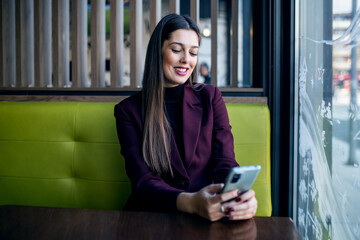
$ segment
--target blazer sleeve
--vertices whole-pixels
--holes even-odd
[[[154,174],[146,164],[144,161],[142,154],[142,126],[139,109],[130,101],[125,100],[115,106],[114,113],[116,120],[117,133],[121,147],[121,153],[125,159],[125,165],[127,174],[131,182],[132,188],[132,195],[134,195],[136,200],[136,204],[139,204],[138,210],[163,211],[177,211],[176,202],[177,196],[184,191],[173,187],[166,183],[158,174]]]
[[[215,183],[223,183],[229,171],[232,167],[239,166],[235,159],[234,146],[234,139],[232,134],[227,111],[225,104],[222,98],[221,93],[218,88],[214,87],[214,97],[212,102],[213,114],[213,123],[212,144],[212,148],[211,159],[213,166],[213,178]]]

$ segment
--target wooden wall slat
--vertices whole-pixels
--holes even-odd
[[[142,76],[143,72],[142,51],[142,32],[143,26],[142,21],[143,17],[142,12],[142,1],[130,1],[130,37],[131,41],[130,50],[130,87],[141,87]]]
[[[150,6],[150,34],[152,33],[156,26],[159,21],[160,21],[161,17],[161,0],[153,0],[149,2]]]
[[[40,20],[41,16],[40,1],[42,0],[34,0],[34,53],[35,51],[34,60],[35,61],[34,68],[34,77],[35,77],[34,81],[35,87],[44,86],[44,84],[40,82],[40,37]]]
[[[26,84],[22,84],[21,73],[21,48],[21,37],[20,18],[21,13],[20,8],[20,0],[15,0],[15,21],[16,25],[15,29],[16,37],[16,74],[16,82],[11,84],[12,87],[19,87]]]
[[[218,0],[211,0],[211,77],[211,84],[215,86],[217,86],[217,72],[218,60],[217,56],[218,42],[218,8],[219,10],[218,4]]]
[[[230,50],[231,58],[231,87],[233,88],[237,88],[238,86],[238,36],[239,38],[238,29],[238,0],[232,0],[232,8],[231,29],[232,32],[231,37],[231,52]]]
[[[28,0],[26,1],[20,1],[20,19],[21,37],[20,41],[21,47],[21,86],[25,86],[34,87],[34,0]]]
[[[70,44],[70,40],[69,36],[70,28],[69,23],[70,25],[70,4],[69,0],[54,0],[52,12],[53,12],[53,66],[54,86],[59,87],[70,87],[70,55],[69,48]],[[46,84],[49,86],[49,83]]]
[[[52,0],[42,0],[42,7],[41,11],[42,16],[40,19],[40,28],[42,32],[40,39],[40,45],[42,49],[40,57],[40,82],[47,86],[52,85],[52,26],[51,22],[52,16]],[[63,70],[66,71],[64,78],[65,82],[69,81],[69,67]],[[66,50],[67,56],[67,66],[69,62],[69,48],[68,46]],[[69,45],[69,28],[67,28],[67,44]],[[66,10],[70,10],[68,6]],[[67,18],[69,16],[67,13]],[[67,23],[68,25],[68,20]]]
[[[35,68],[35,86],[45,87],[44,86],[52,87],[52,0],[35,0],[35,6],[34,13],[36,11],[35,18],[38,23],[35,22],[35,27],[34,25],[35,33]]]
[[[87,0],[73,0],[71,5],[72,9],[71,14],[71,34],[72,42],[71,46],[72,70],[72,87],[88,87],[88,77],[87,56],[88,44],[87,11]]]
[[[190,0],[190,17],[194,20],[196,24],[199,24],[199,9],[200,5],[199,0]]]
[[[124,44],[124,9],[123,4],[124,6],[123,0],[111,0],[110,3],[110,46],[110,55],[111,87],[114,88],[119,88],[123,86],[122,79],[124,70],[123,66]]]
[[[2,30],[3,28],[3,22],[4,24],[3,15],[3,2],[5,1],[0,1],[0,36],[0,87],[4,87],[5,85],[5,78],[3,76],[3,57],[4,59],[3,50],[3,37],[4,35]],[[12,2],[14,2],[13,0]]]
[[[169,13],[174,13],[179,14],[180,12],[180,0],[169,0]]]
[[[195,24],[199,24],[199,9],[200,5],[199,0],[190,0],[190,17],[194,20]],[[193,82],[197,82],[198,76],[198,65],[197,65],[194,70],[193,75]]]
[[[91,63],[91,87],[101,87],[101,88],[105,87],[105,37],[106,39],[105,30],[105,0],[92,0],[91,3]]]
[[[2,19],[2,23],[0,29],[1,40],[0,45],[1,43],[0,49],[1,48],[0,56],[1,60],[0,65],[1,70],[0,71],[1,76],[0,77],[0,86],[4,86],[9,87],[16,84],[16,60],[15,56],[16,52],[15,39],[16,32],[15,31],[15,2],[12,0],[3,0],[0,4],[1,5],[0,10],[1,14],[0,19]]]

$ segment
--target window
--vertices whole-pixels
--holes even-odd
[[[357,45],[359,44],[357,33],[360,19],[360,10],[356,11],[358,5],[356,0],[321,0],[317,1],[309,0],[297,1],[295,6],[296,16],[295,27],[296,31],[295,36],[296,45],[295,50],[295,80],[296,84],[295,107],[295,148],[294,155],[295,159],[294,176],[294,219],[299,230],[304,239],[360,239],[360,209],[357,204],[360,197],[360,170],[359,166],[360,156],[360,92],[359,83],[360,57]]]

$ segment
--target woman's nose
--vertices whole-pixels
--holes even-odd
[[[181,59],[179,60],[183,63],[187,63],[188,62],[190,57],[189,54],[190,53],[184,53]]]

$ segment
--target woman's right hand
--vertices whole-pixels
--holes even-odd
[[[177,199],[177,208],[181,211],[197,214],[211,221],[216,221],[222,218],[227,215],[221,211],[221,203],[228,200],[238,197],[238,191],[236,190],[227,193],[219,194],[220,190],[223,188],[224,184],[212,184],[206,187],[205,187],[199,191],[194,193],[185,193],[187,192],[180,193]]]

